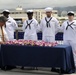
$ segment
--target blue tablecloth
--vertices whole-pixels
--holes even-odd
[[[71,73],[75,71],[75,67],[74,62],[72,50],[70,46],[59,45],[54,47],[45,47],[31,46],[27,46],[13,45],[2,45],[1,48],[2,58],[2,62],[3,66],[9,65],[16,66],[20,66],[35,67],[58,67],[64,69],[62,70],[66,70],[70,72]]]

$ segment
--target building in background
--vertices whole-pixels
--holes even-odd
[[[20,6],[19,6],[15,9],[9,9],[10,11],[10,16],[14,18],[20,27],[23,23],[25,19],[26,20],[27,20],[27,16],[26,11],[28,9],[24,9]],[[39,22],[40,22],[40,20],[46,16],[45,13],[44,9],[33,9],[34,11],[34,15],[33,15],[35,19]],[[57,10],[53,10],[53,14],[52,15],[57,18],[58,16]],[[0,10],[0,16],[2,16],[2,11],[4,10]]]
[[[27,16],[26,11],[28,9],[24,9],[20,6],[19,6],[15,9],[9,9],[10,11],[10,16],[14,18],[19,26],[20,27],[22,27],[22,25],[25,19],[26,20],[27,20]],[[33,15],[36,20],[40,23],[40,20],[46,16],[44,9],[33,9],[34,11],[34,15]],[[67,13],[68,12],[64,11],[61,13],[61,17],[58,16],[58,11],[57,10],[53,10],[52,16],[56,17],[59,21],[61,25],[63,21],[68,19],[67,17]],[[4,10],[0,10],[0,16],[2,16],[2,11]],[[76,11],[75,13],[75,20],[76,18]]]

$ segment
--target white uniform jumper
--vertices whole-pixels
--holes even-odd
[[[15,20],[9,16],[8,21],[6,23],[6,29],[5,27],[9,40],[14,40],[14,32],[16,28],[17,30],[18,26]]]
[[[41,20],[40,27],[40,28],[42,32],[42,36],[43,34],[42,40],[46,42],[55,42],[55,35],[59,28],[60,27],[59,22],[56,18],[52,17],[49,18],[45,17],[45,18]]]
[[[38,24],[37,20],[33,18],[34,19],[28,20],[27,19],[24,23],[22,28],[25,33],[24,34],[24,40],[35,40],[36,42],[37,38],[37,32]]]
[[[67,20],[67,21],[64,22],[61,27],[61,31],[62,29],[64,33],[64,44],[69,45],[71,46],[73,51],[75,63],[75,67],[76,65],[76,20],[74,20],[71,22]]]

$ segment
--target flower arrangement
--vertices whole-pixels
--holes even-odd
[[[25,45],[28,46],[26,45],[37,46],[49,46],[50,47],[58,45],[58,43],[56,42],[50,42],[38,41],[26,40],[16,40],[12,41],[9,41],[4,44],[8,44],[13,45],[13,44],[16,45]]]

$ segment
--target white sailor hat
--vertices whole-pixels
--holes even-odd
[[[28,15],[28,13],[33,13],[33,10],[28,10],[26,11]]]
[[[69,11],[67,15],[74,15],[74,12],[73,11]]]
[[[3,10],[3,14],[4,12],[9,13],[11,12],[8,10]]]
[[[50,7],[46,7],[48,8],[45,8],[46,13],[47,12],[50,12],[54,9]]]

